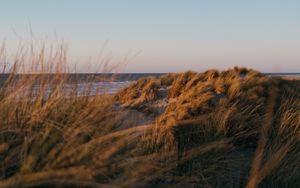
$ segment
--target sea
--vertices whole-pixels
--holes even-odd
[[[152,76],[153,77],[159,77],[167,73],[122,73],[118,74],[112,73],[99,73],[97,74],[68,74],[68,80],[64,86],[64,90],[65,90],[67,96],[71,92],[76,88],[78,96],[87,96],[85,95],[92,96],[98,94],[115,94],[123,88],[129,85],[135,81],[141,78]],[[273,77],[300,77],[300,73],[264,73],[265,75]],[[8,78],[8,74],[0,74],[0,80],[5,80]],[[47,93],[51,93],[51,87],[49,84],[49,88]],[[50,77],[54,75],[48,74],[46,75]],[[37,83],[36,88],[39,87]]]

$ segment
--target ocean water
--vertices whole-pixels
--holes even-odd
[[[299,77],[300,79],[300,73],[264,73],[268,76],[281,77]]]
[[[66,82],[62,87],[63,94],[67,97],[76,95],[79,96],[90,96],[102,94],[115,94],[123,88],[129,85],[135,81],[141,78],[150,76],[157,77],[161,76],[163,74],[151,73],[149,74],[145,73],[123,74],[109,74],[111,73],[105,74],[101,73],[99,74],[68,74],[67,76],[68,78]],[[46,85],[44,93],[46,98],[53,92],[54,88],[50,85]],[[0,74],[0,85],[4,84],[9,76],[8,74]],[[33,88],[33,95],[38,95],[40,89],[40,85],[36,84]],[[24,88],[24,91],[20,92],[25,96],[32,91],[32,87]],[[26,75],[16,75],[16,79],[21,79],[32,75],[28,74]],[[48,78],[50,79],[55,75],[51,74],[46,74],[48,75],[43,75],[43,79]],[[38,76],[36,79],[39,80]],[[13,90],[13,87],[10,88]]]
[[[75,87],[76,89],[76,95],[81,96],[90,96],[102,94],[114,94],[116,93],[123,88],[130,85],[133,81],[110,81],[112,82],[107,81],[103,81],[103,82],[86,83],[72,84],[65,84],[64,89],[65,94],[67,95],[71,95],[71,94],[74,90]],[[51,91],[50,89],[49,92]]]
[[[73,83],[69,83],[62,85],[57,86],[49,85],[43,85],[43,89],[41,90],[41,88],[39,84],[35,85],[32,87],[24,87],[19,97],[22,98],[29,95],[38,96],[40,93],[42,90],[44,97],[47,98],[56,90],[59,90],[59,93],[62,93],[65,97],[76,96],[92,96],[106,94],[114,94],[121,90],[123,88],[131,84],[134,81],[125,81],[121,82],[121,81],[117,82],[113,81],[112,82],[104,81],[103,82],[85,83],[79,83],[77,84]]]
[[[159,73],[160,74],[152,73],[148,74],[144,73],[136,73],[134,74],[70,74],[67,83],[63,87],[64,95],[68,96],[72,96],[75,94],[78,96],[91,96],[101,94],[115,94],[123,88],[129,85],[135,81],[141,78],[150,76],[157,77],[164,75],[165,74]],[[300,73],[264,73],[268,76],[281,77],[300,77]],[[44,95],[49,96],[53,89],[50,85],[46,87],[46,91]],[[1,74],[0,77],[1,80],[5,80],[8,75]],[[39,85],[35,85],[35,90],[38,92]],[[50,77],[53,75],[49,75]]]

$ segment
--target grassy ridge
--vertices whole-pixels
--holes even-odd
[[[141,79],[115,95],[77,96],[76,87],[70,97],[64,97],[63,86],[68,79],[66,75],[58,74],[54,77],[32,76],[16,80],[16,69],[11,70],[10,76],[1,87],[0,96],[0,187],[150,187],[185,187],[189,186],[204,187],[297,187],[300,183],[300,134],[300,81],[267,77],[256,71],[242,68],[235,68],[221,72],[212,70],[202,73],[189,72],[165,75],[159,78],[152,77]],[[55,70],[59,70],[65,59],[63,54],[51,58],[51,62],[57,62]],[[42,53],[33,59],[35,64],[41,65]],[[49,83],[53,89],[45,96]],[[39,89],[33,89],[38,81]]]
[[[125,89],[117,95],[117,99],[128,108],[140,110],[148,115],[154,114],[160,135],[159,146],[169,144],[177,153],[180,163],[177,167],[177,172],[182,176],[186,177],[195,176],[204,178],[200,184],[207,182],[213,187],[241,187],[245,186],[252,187],[259,185],[269,187],[297,187],[300,175],[297,169],[300,161],[296,159],[299,153],[300,87],[300,80],[289,80],[278,78],[267,77],[256,71],[240,68],[220,72],[213,70],[202,73],[187,72],[180,74],[172,74],[164,76],[159,79],[147,78],[138,82],[130,88]],[[208,152],[207,155],[194,157],[185,156],[189,151],[197,152],[202,145],[216,142],[217,141],[227,142],[223,149],[219,148],[215,151]],[[157,103],[162,103],[167,101],[163,109],[157,108]],[[161,88],[165,88],[169,91],[164,95]],[[213,171],[204,172],[211,167]]]

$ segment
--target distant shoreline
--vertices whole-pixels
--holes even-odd
[[[69,76],[68,81],[69,83],[76,82],[91,82],[112,81],[119,82],[128,81],[135,81],[141,78],[149,77],[150,76],[155,77],[159,77],[170,73],[63,73],[60,75],[65,76]],[[283,77],[288,78],[286,77],[293,78],[300,78],[300,73],[262,73],[267,76],[278,77]],[[5,74],[0,74],[0,80],[1,82],[7,79],[9,75],[8,73],[3,73]],[[39,74],[44,76],[46,76],[45,75],[50,77],[55,75],[55,76],[59,75],[56,73],[48,73],[44,74]],[[17,76],[23,77],[36,75],[38,74],[18,74]]]

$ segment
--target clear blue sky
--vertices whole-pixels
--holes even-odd
[[[236,65],[250,67],[266,72],[300,72],[300,0],[294,0],[199,0],[53,0],[1,0],[0,5],[0,40],[6,40],[7,45],[15,46],[20,37],[29,37],[29,22],[36,37],[52,36],[56,35],[66,40],[69,46],[70,59],[79,64],[81,71],[88,71],[87,59],[96,59],[104,45],[106,50],[103,55],[111,58],[113,62],[121,61],[125,57],[132,57],[138,53],[138,55],[130,60],[124,72],[167,72],[191,70],[202,71],[210,68],[225,69]]]

